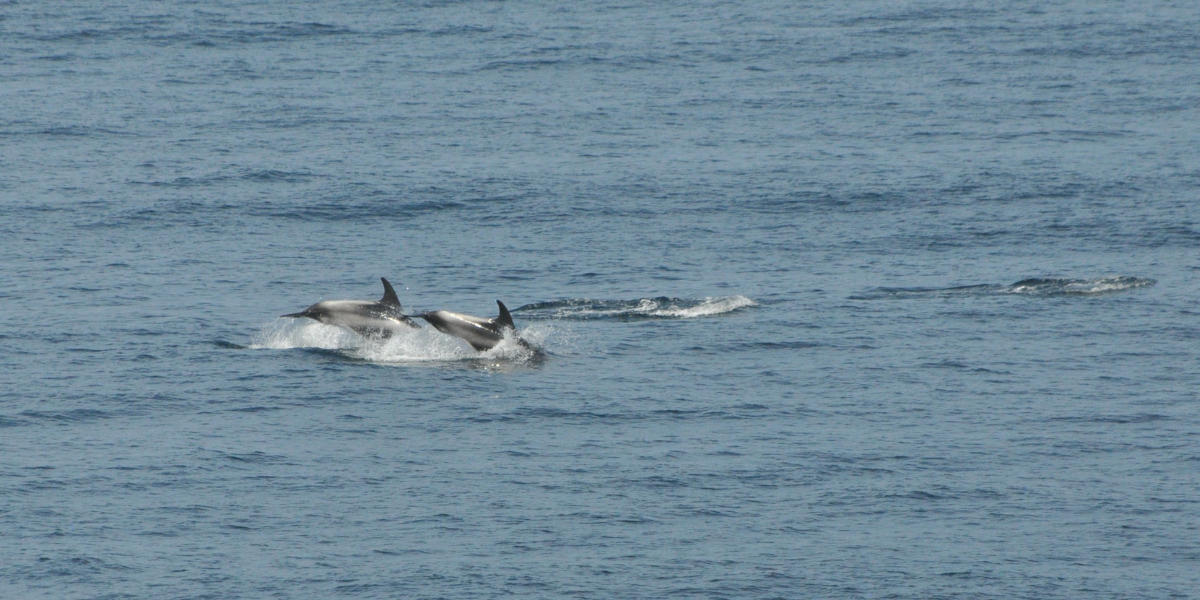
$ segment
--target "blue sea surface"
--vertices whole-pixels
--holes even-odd
[[[1191,1],[638,2],[68,2],[0,1],[0,598],[1075,598],[1200,598],[1200,9]],[[491,317],[502,299],[540,358],[510,343],[482,353],[429,327],[380,341],[309,320],[279,318],[323,299],[379,299],[381,276],[393,281],[407,312],[443,309]]]

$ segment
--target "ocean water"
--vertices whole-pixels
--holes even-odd
[[[19,2],[0,3],[0,598],[1200,598],[1200,10],[1191,2],[416,2]],[[444,309],[491,317],[502,299],[540,357],[507,343],[482,355],[428,327],[381,342],[313,322],[278,318],[323,299],[377,299],[387,276],[409,312]]]

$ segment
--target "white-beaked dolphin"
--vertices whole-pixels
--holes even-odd
[[[441,310],[427,312],[414,315],[427,321],[438,331],[464,340],[477,351],[485,351],[493,348],[506,338],[510,337],[523,347],[533,350],[535,349],[517,335],[516,328],[511,315],[503,303],[498,300],[499,314],[496,318],[490,319]]]
[[[290,318],[310,318],[323,323],[349,329],[363,336],[388,338],[395,333],[420,327],[408,316],[403,314],[401,304],[395,291],[386,278],[381,278],[384,288],[384,295],[380,301],[340,300],[323,301],[313,305],[298,313],[281,315]]]

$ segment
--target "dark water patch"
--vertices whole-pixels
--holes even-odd
[[[93,409],[76,409],[64,411],[23,411],[18,415],[32,419],[60,423],[60,424],[81,423],[111,418],[114,413]]]
[[[197,178],[183,176],[167,181],[130,181],[129,183],[136,185],[146,185],[154,187],[185,188],[208,185],[216,181],[220,181],[223,178]]]
[[[376,549],[372,552],[386,556],[401,556],[416,555],[429,554],[429,551],[417,549],[391,550],[382,549]]]
[[[0,428],[16,427],[30,424],[29,420],[18,419],[1,415],[0,416]]]
[[[318,176],[309,172],[292,172],[270,169],[245,172],[239,176],[239,180],[251,182],[272,183],[284,182],[287,183],[297,183],[307,181]]]
[[[499,279],[510,281],[530,281],[534,280],[542,274],[542,271],[529,269],[503,269],[496,274]]]
[[[896,499],[902,499],[922,501],[936,501],[955,498],[953,496],[942,494],[936,494],[931,492],[920,490],[916,490],[901,494],[889,494],[884,496],[885,498]]]
[[[941,360],[943,361],[926,362],[919,365],[921,368],[942,369],[948,369],[965,371],[979,373],[999,373],[1003,374],[1008,372],[1002,371],[996,371],[991,369],[980,367],[974,367],[968,364],[959,361],[949,360]]]
[[[686,421],[694,419],[740,419],[747,418],[757,413],[735,414],[720,410],[706,410],[694,409],[690,410],[674,409],[634,410],[615,412],[607,412],[587,410],[575,411],[551,407],[523,407],[500,413],[481,413],[460,418],[459,420],[478,423],[504,422],[521,423],[533,423],[545,420],[579,423],[611,423],[645,421]]]
[[[269,202],[256,205],[245,211],[251,216],[261,216],[310,221],[348,222],[375,221],[380,219],[406,221],[426,217],[440,213],[457,211],[465,209],[469,206],[465,203],[451,200],[435,200],[412,202],[388,198],[340,202],[313,202],[301,204],[278,204]]]
[[[607,319],[616,320],[666,319],[691,318],[724,314],[757,305],[754,301],[744,296],[728,296],[702,299],[686,299],[665,297],[645,298],[634,300],[611,300],[571,299],[528,304],[511,311],[522,313],[523,317],[531,319],[574,320],[582,321]]]
[[[143,328],[134,328],[132,329],[118,329],[117,331],[123,334],[140,337],[160,337],[170,335],[170,332],[161,330],[155,330]],[[150,299],[147,297],[131,297],[129,298],[120,298],[124,300],[139,301],[144,301]]]
[[[273,34],[288,38],[295,38],[351,35],[356,32],[352,29],[342,26],[316,22],[307,23],[296,23],[270,24],[270,30]]]
[[[773,351],[787,351],[804,350],[823,347],[828,345],[817,342],[795,341],[764,341],[762,342],[746,342],[730,345],[728,348],[733,351],[758,351],[762,350]]]
[[[603,422],[622,421],[639,418],[637,414],[631,412],[627,413],[610,413],[590,411],[574,411],[548,407],[522,407],[506,413],[488,413],[467,417],[463,420],[475,422],[532,422],[542,420],[564,420],[578,422]]]
[[[650,411],[649,415],[652,417],[672,419],[685,419],[703,412],[699,410],[662,409]]]
[[[92,577],[101,576],[113,576],[112,572],[134,572],[140,569],[109,560],[88,556],[59,557],[45,556],[39,556],[35,562],[29,565],[14,565],[12,571],[23,577],[35,580],[47,579],[61,581],[90,581]],[[65,535],[60,529],[50,535]]]
[[[152,181],[130,180],[129,184],[179,189],[202,188],[225,184],[236,185],[243,183],[303,183],[322,176],[306,171],[288,171],[273,169],[244,169],[237,172],[220,172],[197,176],[181,176],[165,181]],[[225,207],[231,208],[232,204]]]
[[[467,35],[474,35],[495,32],[495,28],[491,26],[463,24],[461,25],[449,25],[422,31],[434,37]]]
[[[846,27],[877,26],[881,25],[892,26],[903,23],[908,24],[916,23],[925,24],[932,22],[955,22],[962,23],[985,22],[999,11],[979,8],[954,7],[918,8],[896,7],[900,9],[890,13],[885,9],[879,10],[878,14],[840,19],[834,23]],[[924,30],[914,30],[914,32],[924,32]]]
[[[567,61],[556,59],[529,59],[527,60],[510,60],[492,61],[478,68],[479,71],[507,70],[534,70],[561,65]]]
[[[1036,297],[1087,296],[1097,296],[1131,290],[1155,285],[1157,280],[1127,276],[1111,276],[1091,279],[1051,278],[1028,278],[1009,285],[986,284],[940,288],[904,288],[882,287],[849,296],[854,300],[871,300],[895,298],[945,298],[979,296],[1016,295]]]
[[[960,286],[942,288],[928,288],[916,287],[912,288],[890,287],[881,287],[862,293],[849,296],[851,300],[872,300],[886,298],[919,298],[973,296],[980,296],[998,293],[1004,286],[988,284],[982,285]]]
[[[620,487],[657,490],[677,490],[688,489],[711,490],[720,489],[720,486],[714,486],[703,483],[701,478],[685,476],[654,475],[644,477],[628,478],[621,478],[611,483],[615,487]]]
[[[935,362],[923,363],[919,366],[927,368],[938,368],[961,369],[970,369],[968,365],[956,361],[948,360]]]
[[[822,59],[816,59],[810,62],[818,64],[836,64],[870,62],[874,62],[906,58],[914,54],[914,51],[904,48],[898,47],[894,48],[853,52],[841,54],[835,56]]]
[[[423,517],[419,517],[407,520],[406,523],[412,524],[423,523],[462,523],[465,521],[462,517],[447,513],[436,513],[438,514],[428,515]]]
[[[739,515],[738,511],[728,510],[723,510],[701,506],[683,506],[673,510],[674,514],[681,516],[710,517],[735,517]]]
[[[1173,418],[1166,415],[1148,413],[1143,414],[1125,415],[1092,415],[1051,417],[1049,421],[1065,422],[1088,423],[1121,424],[1126,424],[1149,423],[1170,420]]]
[[[228,409],[230,412],[253,413],[268,412],[282,410],[282,407],[264,406],[251,406],[247,407]]]
[[[210,47],[234,44],[239,45],[247,45],[284,42],[345,36],[355,36],[357,32],[347,27],[317,22],[298,23],[292,22],[247,22],[218,20],[211,23],[212,27],[194,34],[188,33],[165,36],[155,36],[154,41],[161,45],[172,44],[188,44],[194,47]]]
[[[290,464],[286,456],[278,455],[273,455],[258,451],[240,454],[212,451],[212,456],[219,460],[242,464]]]
[[[733,408],[741,409],[746,410],[766,410],[770,409],[770,406],[764,404],[756,403],[743,403],[741,404],[733,405]]]
[[[38,130],[36,134],[42,136],[55,137],[84,138],[106,136],[133,135],[132,132],[116,130],[107,128],[76,125],[65,125],[63,126],[55,126]]]

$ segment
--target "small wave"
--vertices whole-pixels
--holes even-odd
[[[378,197],[358,200],[313,202],[301,205],[288,202],[281,203],[269,202],[248,207],[247,212],[250,216],[280,218],[304,221],[346,221],[355,222],[367,220],[411,220],[442,212],[461,210],[468,207],[466,203],[455,201],[427,201],[399,202],[387,197]]]
[[[968,296],[978,296],[994,294],[1003,290],[1006,286],[989,284],[982,285],[960,286],[942,288],[932,288],[916,287],[912,288],[892,287],[883,287],[875,288],[866,292],[850,296],[849,298],[855,300],[868,300],[888,298],[941,297]]]
[[[7,417],[0,415],[0,428],[13,427],[26,425],[30,422],[24,420]]]
[[[219,172],[193,176],[184,176],[176,177],[168,181],[149,181],[133,180],[129,183],[154,187],[181,188],[202,187],[243,182],[272,183],[302,183],[321,176],[305,171],[286,171],[273,169],[251,170],[245,169],[235,174],[224,172]]]
[[[243,172],[239,177],[242,181],[263,182],[269,183],[278,182],[285,182],[289,183],[304,182],[316,176],[308,172],[293,172],[271,169],[253,170]]]
[[[63,423],[74,422],[86,422],[101,419],[107,419],[114,415],[105,411],[94,409],[73,409],[75,410],[57,411],[23,411],[18,415],[27,418]]]
[[[644,319],[667,318],[693,318],[723,314],[756,305],[752,299],[739,295],[726,297],[707,298],[700,300],[663,297],[628,300],[609,300],[571,299],[530,304],[517,308],[514,312],[520,312],[524,317],[534,319],[588,320],[599,319]]]
[[[970,296],[982,296],[1016,294],[1038,297],[1073,296],[1093,296],[1125,291],[1155,285],[1157,280],[1127,276],[1109,276],[1100,278],[1084,279],[1054,278],[1031,278],[1022,280],[1010,285],[987,284],[941,288],[876,288],[867,292],[850,296],[850,299],[865,300],[888,298],[916,298]]]
[[[368,339],[339,327],[313,322],[287,322],[280,320],[264,326],[246,349],[314,349],[351,360],[382,364],[441,363],[467,361],[472,363],[527,362],[541,357],[539,352],[519,343],[514,339],[506,339],[492,349],[477,353],[464,342],[428,327],[397,334],[386,340]],[[535,326],[521,330],[520,337],[536,348],[545,343],[550,333],[548,328]]]

